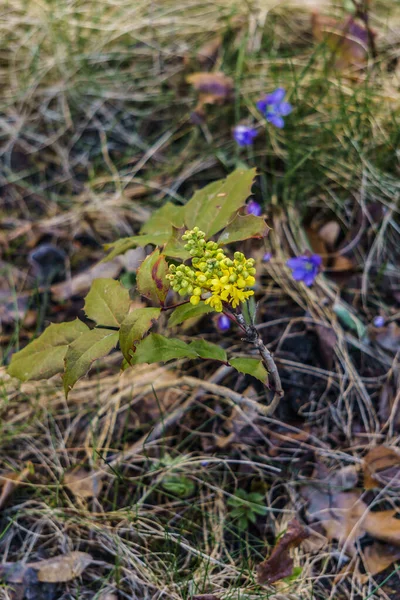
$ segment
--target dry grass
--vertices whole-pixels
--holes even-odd
[[[398,358],[342,324],[334,308],[340,304],[365,326],[382,308],[394,322],[399,313],[388,300],[388,286],[398,290],[399,228],[398,134],[400,10],[389,1],[375,3],[372,24],[378,31],[378,58],[365,73],[341,78],[326,70],[327,55],[311,41],[309,8],[322,7],[329,15],[343,15],[340,3],[282,2],[191,1],[182,6],[173,1],[78,1],[6,2],[2,0],[0,82],[3,91],[0,109],[3,273],[1,291],[34,289],[34,279],[26,276],[28,250],[47,238],[66,250],[75,270],[100,258],[102,243],[136,231],[154,209],[168,199],[184,201],[198,184],[219,177],[243,162],[258,166],[264,174],[257,195],[263,199],[273,229],[268,244],[275,258],[265,266],[259,288],[260,326],[282,372],[286,396],[275,418],[261,416],[250,405],[234,406],[231,398],[189,388],[187,375],[206,379],[263,403],[264,393],[230,372],[186,363],[118,373],[113,356],[99,366],[98,373],[79,384],[66,403],[58,381],[18,386],[2,371],[0,466],[3,471],[21,471],[29,460],[35,467],[31,479],[18,488],[0,517],[0,543],[4,561],[30,560],[74,550],[89,551],[97,561],[78,579],[59,589],[57,598],[98,598],[101,590],[117,590],[120,598],[190,598],[193,594],[211,592],[222,598],[283,600],[346,599],[394,600],[400,588],[398,574],[393,570],[363,584],[354,576],[336,581],[340,551],[332,542],[315,552],[295,551],[295,564],[303,569],[296,580],[262,588],[255,582],[255,566],[292,517],[305,514],[300,489],[311,477],[311,465],[319,460],[332,469],[359,464],[366,450],[376,444],[398,445]],[[310,291],[295,284],[283,266],[286,257],[310,246],[305,230],[313,219],[338,219],[356,265],[353,279],[322,277]],[[231,139],[231,126],[254,110],[254,100],[280,83],[289,90],[296,111],[284,132],[271,132],[266,143],[258,141],[252,155],[239,154]],[[189,119],[197,100],[184,77],[198,68],[197,50],[216,35],[223,36],[223,49],[214,67],[234,77],[237,93],[233,105],[209,107],[206,123],[196,127]],[[269,515],[243,533],[232,520],[227,502],[237,488],[264,492]],[[102,491],[90,501],[74,496],[65,484],[65,475],[77,466],[102,475]],[[337,340],[330,368],[321,359],[317,333],[323,329],[335,332]],[[164,487],[172,474],[195,486],[187,497]],[[222,341],[236,352],[244,347],[234,333]],[[378,206],[383,218],[377,221],[369,210]],[[383,498],[395,506],[397,500],[385,489]],[[215,341],[215,330],[211,324],[204,334]],[[4,331],[5,346],[16,341]],[[391,406],[382,417],[385,398]]]

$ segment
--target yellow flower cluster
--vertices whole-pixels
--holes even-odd
[[[234,308],[254,294],[254,291],[245,289],[254,285],[256,269],[254,267],[254,259],[247,259],[241,252],[235,252],[233,260],[226,256],[218,244],[211,241],[206,242],[204,233],[197,226],[192,230],[186,231],[182,238],[186,242],[185,247],[192,257],[192,266],[182,265],[177,266],[171,265],[167,276],[171,283],[172,289],[182,296],[190,294],[190,302],[196,306],[204,296],[205,303],[210,305],[216,312],[222,312],[224,301]]]

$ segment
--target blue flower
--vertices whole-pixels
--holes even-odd
[[[265,262],[265,263],[270,261],[272,257],[272,254],[269,252],[268,252],[263,255],[262,261]]]
[[[310,256],[305,255],[289,259],[286,264],[292,271],[293,278],[297,281],[303,281],[308,286],[312,285],[320,270],[322,262],[321,256],[315,254]]]
[[[376,316],[373,320],[373,325],[378,328],[383,327],[385,324],[385,318],[382,316]]]
[[[234,128],[233,135],[235,140],[239,146],[245,146],[253,144],[253,139],[257,136],[257,132],[254,128],[243,125],[239,125]]]
[[[218,317],[217,322],[217,326],[220,331],[226,331],[230,329],[231,323],[229,318],[224,314],[223,314]]]
[[[247,204],[246,209],[247,214],[251,214],[256,216],[260,216],[262,213],[262,208],[260,204],[252,200]]]
[[[265,96],[265,98],[257,102],[256,105],[259,111],[264,114],[267,120],[278,128],[284,128],[284,121],[283,117],[289,115],[292,111],[292,104],[283,101],[286,94],[286,91],[282,88],[278,88],[273,92]]]

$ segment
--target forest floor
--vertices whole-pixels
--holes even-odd
[[[355,1],[190,0],[182,5],[172,0],[45,0],[34,2],[2,0],[1,36],[0,331],[2,354],[0,416],[0,599],[190,599],[202,594],[203,600],[313,600],[394,600],[400,597],[399,455],[400,411],[400,217],[400,5],[390,0],[362,2],[355,18]],[[60,378],[20,384],[5,372],[12,353],[29,342],[50,323],[82,317],[83,300],[94,277],[116,277],[130,288],[143,253],[137,249],[106,264],[103,245],[137,232],[155,210],[168,201],[184,204],[197,189],[241,167],[258,167],[254,198],[261,204],[271,231],[264,244],[247,242],[243,248],[258,261],[258,327],[280,370],[285,394],[272,418],[234,404],[224,391],[228,388],[265,404],[269,399],[256,380],[210,362],[176,361],[119,372],[117,352],[97,364],[93,374],[81,381],[65,401]],[[231,137],[237,123],[262,123],[255,101],[281,86],[294,108],[281,130],[269,125],[250,148],[240,148]],[[218,332],[216,317],[207,315],[182,330],[185,337],[200,335],[232,351],[244,347],[239,331]],[[323,270],[312,287],[294,281],[285,261],[308,250],[323,256]],[[186,78],[197,72],[221,72],[230,79],[229,89],[217,98],[211,91],[204,102]],[[220,394],[184,384],[187,375],[219,385]],[[256,568],[274,550],[276,558],[261,570]]]

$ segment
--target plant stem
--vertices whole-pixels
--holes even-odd
[[[245,341],[253,344],[257,349],[261,356],[263,362],[274,383],[273,392],[274,390],[274,396],[270,404],[271,412],[272,413],[278,405],[280,400],[284,394],[277,366],[271,354],[265,345],[261,337],[253,324],[247,324],[242,313],[237,313],[236,318],[239,326],[245,331],[246,335]]]

